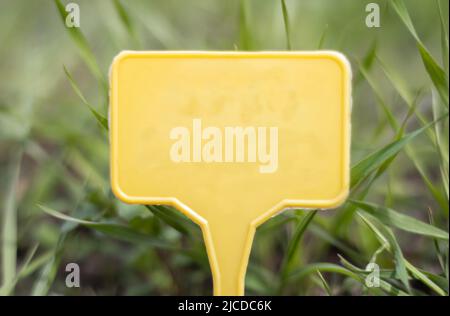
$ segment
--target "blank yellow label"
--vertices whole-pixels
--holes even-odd
[[[316,208],[333,208],[342,203],[348,194],[349,182],[350,108],[351,71],[348,62],[341,54],[333,52],[134,52],[121,52],[114,60],[111,69],[111,115],[110,120],[112,189],[118,198],[128,203],[172,205],[202,227],[214,281],[214,293],[218,295],[240,295],[244,293],[245,272],[255,229],[269,218],[287,207]]]

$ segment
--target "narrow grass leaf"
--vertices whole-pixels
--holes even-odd
[[[320,270],[317,270],[317,274],[318,276],[321,281],[323,289],[324,289],[328,296],[332,296],[332,291],[329,285],[321,273]]]
[[[449,157],[448,136],[448,121],[438,122],[435,126],[436,145],[440,160],[440,167],[441,177],[445,192],[448,203],[449,197]],[[433,88],[432,93],[432,104],[433,118],[436,118],[441,115],[442,109],[440,105],[441,101],[437,98],[435,90]],[[447,126],[444,124],[447,123]]]
[[[173,208],[161,205],[146,205],[146,208],[151,212],[157,217],[170,226],[181,233],[189,237],[195,237],[200,238],[199,230],[198,226],[193,223],[192,221],[176,210],[173,209]]]
[[[447,232],[427,223],[420,221],[414,218],[400,213],[392,209],[372,203],[354,200],[349,200],[349,202],[354,204],[369,214],[377,218],[382,223],[391,227],[424,236],[447,240],[449,239],[449,234]]]
[[[119,0],[115,0],[113,1],[114,7],[121,21],[128,33],[135,43],[136,47],[138,48],[141,46],[140,43],[133,21],[130,17],[128,12]]]
[[[396,12],[409,31],[416,41],[420,54],[426,70],[442,99],[448,110],[448,78],[445,72],[438,64],[422,42],[417,32],[411,19],[408,11],[403,0],[392,0],[391,2]]]
[[[445,290],[440,287],[427,276],[409,262],[405,260],[406,267],[414,277],[422,282],[431,289],[438,294],[442,296],[447,296],[448,294]]]
[[[283,278],[287,276],[292,265],[292,261],[296,252],[297,252],[299,243],[307,228],[317,213],[315,209],[314,211],[308,211],[304,216],[299,222],[295,228],[292,238],[289,241],[286,252],[281,269],[281,277]]]
[[[16,153],[12,155],[11,176],[9,184],[4,201],[3,210],[1,244],[2,270],[2,287],[7,286],[13,283],[16,276],[17,246],[17,207],[16,202],[17,194],[17,190],[21,167],[23,149],[18,149]]]
[[[100,83],[105,92],[107,92],[108,88],[107,82],[100,69],[88,43],[80,28],[74,27],[71,28],[65,27],[65,23],[68,13],[63,5],[60,0],[54,0],[56,6],[63,23],[64,27],[67,31],[71,37],[73,41],[78,48],[81,56],[83,60],[86,64],[94,76]]]
[[[319,50],[323,49],[326,37],[328,30],[328,24],[327,24],[324,29],[320,37],[318,44],[318,46],[317,46]]]
[[[425,65],[426,69],[430,76],[434,84],[436,89],[441,97],[443,101],[443,103],[447,109],[449,108],[448,83],[448,78],[444,71],[436,62],[429,52],[423,45],[419,45],[419,51],[421,55]]]
[[[126,226],[114,223],[104,222],[96,222],[75,218],[52,209],[42,205],[38,205],[44,212],[56,218],[66,221],[85,226],[91,228],[104,234],[115,238],[121,240],[128,242],[135,243],[144,243],[156,247],[165,249],[169,249],[173,250],[175,248],[168,244],[149,235],[141,233],[130,228]]]
[[[65,66],[64,67],[64,71],[73,89],[77,95],[88,108],[95,118],[100,125],[101,125],[107,132],[109,128],[107,119],[97,111],[94,108],[86,99],[71,75]]]
[[[26,265],[24,265],[22,269],[19,271],[18,275],[18,279],[22,279],[25,278],[33,273],[45,264],[48,263],[52,256],[52,253],[53,252],[49,251],[37,257]]]
[[[406,87],[403,81],[397,76],[394,73],[392,65],[386,65],[385,61],[382,60],[381,57],[377,56],[376,60],[387,79],[388,79],[396,91],[409,107],[411,107],[415,98],[413,96]]]
[[[396,130],[398,129],[398,124],[396,120],[395,116],[386,103],[379,89],[373,80],[369,75],[366,69],[361,65],[359,65],[359,69],[361,74],[370,86],[375,95],[376,98],[387,118],[390,125]]]
[[[248,50],[252,49],[252,42],[249,25],[248,16],[248,1],[244,0],[240,0],[239,17],[239,27],[240,47],[238,47],[242,50]]]
[[[440,264],[442,271],[445,271],[445,260],[443,256],[439,242],[440,241],[436,238],[433,239],[434,248],[435,252]],[[433,216],[432,209],[430,208],[428,208],[428,212],[429,222],[431,225],[435,225]]]
[[[445,14],[442,7],[441,2],[440,0],[436,0],[439,12],[440,23],[441,35],[441,40],[442,58],[445,70],[448,75],[449,67],[449,45],[448,32],[448,28],[444,20],[444,16]]]
[[[339,274],[348,277],[355,280],[365,287],[365,277],[346,268],[336,264],[330,263],[316,263],[307,265],[292,272],[290,276],[291,279],[299,280],[309,275],[318,271]],[[396,296],[408,296],[408,293],[405,292],[388,283],[383,280],[380,280],[380,289],[374,288],[366,288],[370,291],[378,295],[382,294],[381,289],[385,292],[391,295]]]
[[[376,236],[380,238],[382,244],[388,244],[389,246],[388,250],[392,252],[394,256],[396,274],[408,291],[411,292],[411,288],[409,282],[409,277],[404,258],[401,248],[396,239],[392,231],[388,228],[383,225],[378,219],[367,213],[363,215],[362,213],[358,212],[358,214],[360,217],[376,235]]]
[[[13,281],[9,284],[5,284],[0,290],[0,296],[3,296],[10,295],[19,280],[24,276],[23,272],[26,268],[27,269],[37,250],[39,245],[37,243],[36,245],[32,247],[25,257],[25,261],[24,262],[20,268]]]
[[[362,73],[361,72],[360,68],[362,68],[368,72],[372,67],[376,58],[377,50],[377,45],[378,45],[376,40],[374,40],[368,50],[363,57],[361,62],[358,68],[358,70],[355,76],[354,83],[355,87],[360,83],[363,81],[364,77]]]
[[[443,276],[419,269],[418,270],[433,282],[440,288],[447,293],[445,294],[448,295],[449,295],[449,284],[448,280],[446,276]]]
[[[288,223],[295,220],[297,218],[287,212],[283,212],[283,213],[271,218],[266,222],[257,228],[257,231],[261,233],[270,233],[275,230],[281,226],[283,226]]]
[[[285,0],[281,0],[282,11],[284,24],[285,29],[285,33],[286,39],[287,50],[292,50],[291,36],[290,29],[290,25],[287,7],[286,6]]]
[[[57,274],[58,269],[64,250],[65,242],[69,231],[63,230],[59,236],[58,241],[50,259],[44,266],[41,271],[39,276],[34,283],[31,295],[34,296],[43,296],[48,294],[55,279]]]

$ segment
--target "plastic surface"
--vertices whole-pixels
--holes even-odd
[[[349,187],[349,162],[351,95],[351,70],[348,62],[341,54],[333,52],[140,52],[126,51],[116,56],[111,67],[110,116],[111,164],[111,182],[113,191],[118,198],[128,203],[173,205],[201,227],[205,241],[213,277],[215,295],[243,295],[245,274],[255,229],[272,216],[288,207],[315,208],[333,208],[341,204],[347,196]]]

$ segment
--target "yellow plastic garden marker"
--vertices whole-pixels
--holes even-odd
[[[111,72],[111,115],[110,126],[111,148],[111,175],[112,189],[118,198],[128,203],[172,205],[199,225],[202,229],[213,277],[214,295],[243,295],[246,269],[256,227],[287,207],[316,208],[333,208],[342,203],[348,194],[349,180],[349,167],[351,76],[350,66],[341,54],[333,52],[140,52],[129,51],[120,53],[113,61]]]

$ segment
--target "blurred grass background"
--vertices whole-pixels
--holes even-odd
[[[338,210],[320,213],[290,210],[272,219],[257,230],[246,279],[246,295],[448,295],[448,1],[270,0],[190,0],[77,1],[81,10],[81,29],[67,29],[62,21],[66,1],[0,1],[0,176],[1,228],[0,295],[208,295],[212,293],[211,276],[199,229],[173,209],[161,206],[131,206],[120,203],[112,195],[109,185],[108,138],[104,123],[107,116],[107,73],[113,57],[123,49],[162,50],[293,50],[333,49],[343,52],[352,61],[353,75],[352,199]],[[380,288],[367,288],[365,266],[374,261],[382,268]],[[381,28],[367,28],[365,7],[370,1],[380,4]],[[71,262],[79,264],[81,271],[81,288],[67,288],[65,266]]]

